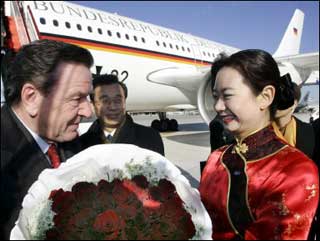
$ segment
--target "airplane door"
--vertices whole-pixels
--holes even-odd
[[[191,46],[193,53],[194,58],[194,62],[202,63],[203,62],[201,52],[198,46],[196,45],[191,45]]]

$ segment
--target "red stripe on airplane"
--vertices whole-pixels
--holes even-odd
[[[185,62],[185,63],[198,65],[205,66],[209,65],[212,63],[206,62],[202,62],[188,59],[181,57],[175,57],[169,56],[165,54],[153,53],[147,52],[149,51],[136,50],[129,48],[113,46],[108,44],[103,44],[95,43],[87,41],[80,40],[68,38],[57,36],[53,36],[42,34],[41,33],[40,38],[41,39],[49,39],[66,42],[79,45],[90,46],[94,48],[99,48],[107,50],[112,50],[116,51],[125,52],[137,55],[141,55],[151,57],[155,57],[164,59],[168,59],[180,62]]]

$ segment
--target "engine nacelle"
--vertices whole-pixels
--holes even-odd
[[[198,90],[197,97],[197,105],[201,116],[208,125],[214,119],[216,115],[216,111],[214,109],[214,102],[211,87],[211,73],[210,71],[206,74],[205,79],[205,81],[203,81]]]

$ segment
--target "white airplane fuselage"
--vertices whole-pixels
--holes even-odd
[[[219,53],[223,51],[229,54],[239,49],[230,47],[169,29],[105,12],[65,2],[35,1],[26,2],[28,6],[27,13],[30,18],[28,23],[30,40],[39,39],[52,39],[77,44],[89,49],[94,57],[94,66],[91,73],[97,74],[97,68],[101,74],[108,73],[118,73],[119,80],[125,82],[129,90],[127,104],[127,110],[132,111],[164,111],[176,106],[186,106],[190,105],[196,107],[198,97],[188,90],[182,90],[175,87],[162,84],[152,83],[146,79],[151,72],[170,67],[200,66],[208,66]]]
[[[166,28],[114,14],[66,2],[54,1],[19,1],[18,5],[13,2],[6,1],[6,15],[11,17],[16,29],[10,29],[18,40],[15,44],[16,50],[23,45],[38,39],[50,39],[72,43],[89,49],[94,58],[93,74],[117,74],[120,81],[124,82],[128,88],[127,110],[133,112],[166,112],[172,110],[198,108],[204,120],[209,123],[215,114],[213,108],[208,79],[211,64],[218,55],[223,52],[228,55],[241,50],[236,48]],[[290,63],[300,56],[293,56],[299,51],[303,21],[303,12],[296,10],[278,50],[278,55],[289,51],[290,58],[279,56],[282,62],[279,62],[280,71],[289,73],[301,83],[301,78],[295,67],[297,63],[304,63],[306,58],[310,59],[309,55],[301,56],[294,64]],[[292,42],[292,48],[287,48],[287,41]],[[314,62],[318,55],[311,54]],[[294,28],[294,33],[288,30]],[[314,66],[318,68],[318,63]]]

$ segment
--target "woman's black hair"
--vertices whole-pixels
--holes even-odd
[[[230,56],[220,55],[213,64],[211,69],[212,81],[211,86],[213,90],[217,73],[224,67],[230,67],[236,69],[245,79],[256,95],[259,95],[265,86],[270,85],[274,86],[276,91],[274,99],[270,107],[271,118],[274,118],[277,109],[285,109],[293,105],[294,101],[293,89],[293,85],[289,74],[280,77],[280,72],[277,63],[269,53],[265,51],[257,49],[249,49],[234,53]]]

